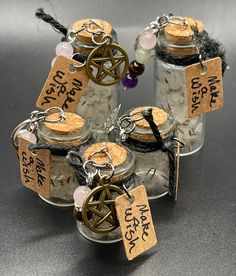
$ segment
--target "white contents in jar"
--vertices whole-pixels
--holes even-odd
[[[51,158],[51,198],[57,200],[57,198],[59,202],[69,203],[73,202],[73,193],[76,188],[78,184],[74,168],[68,164],[65,157],[64,156],[60,156],[52,155]]]
[[[167,153],[160,150],[149,152],[135,152],[136,158],[135,165],[136,173],[139,178],[139,184],[143,184],[146,188],[148,197],[149,199],[156,198],[162,196],[168,192],[169,184],[169,162]]]
[[[177,123],[177,134],[178,138],[185,146],[180,149],[180,155],[186,155],[192,153],[198,150],[202,147],[204,140],[204,125],[203,116],[197,116],[189,119],[188,113],[188,109],[187,94],[184,73],[184,66],[177,66],[170,64],[164,62],[156,58],[156,97],[155,97],[157,105],[163,104],[164,106],[169,108],[174,116]]]
[[[117,106],[118,98],[118,85],[103,86],[96,84],[89,80],[88,86],[85,93],[81,98],[78,104],[77,109],[77,113],[85,118],[85,120],[89,121],[93,131],[98,133],[102,133],[98,136],[105,135],[105,137],[99,137],[100,139],[107,138],[107,134],[105,132],[104,124],[107,119],[113,111]]]

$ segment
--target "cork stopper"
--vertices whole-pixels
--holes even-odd
[[[60,134],[66,134],[80,131],[82,127],[83,127],[85,123],[84,119],[80,116],[74,113],[64,112],[65,116],[65,120],[56,122],[55,123],[45,122],[45,126],[52,131],[56,132]],[[59,116],[59,113],[54,113],[47,116],[46,121],[54,121],[58,120]]]
[[[166,38],[171,41],[177,44],[184,44],[188,43],[192,41],[194,37],[194,33],[192,29],[193,26],[196,26],[198,28],[199,32],[203,32],[204,30],[204,26],[202,22],[202,21],[194,19],[190,17],[184,17],[186,20],[188,24],[187,26],[172,24],[174,23],[170,23],[164,28]],[[178,24],[179,19],[176,19],[176,20]]]
[[[149,106],[145,106],[143,107],[139,107],[132,110],[132,113],[139,112],[143,110],[148,110],[146,109],[152,108],[152,113],[155,124],[157,125],[160,132],[161,132],[162,138],[166,137],[171,129],[170,130],[169,125],[171,122],[168,113],[162,109],[157,107]],[[144,142],[152,142],[156,141],[151,129],[148,123],[145,119],[142,119],[142,120],[135,122],[136,126],[135,130],[128,135],[133,139]],[[132,118],[136,119],[140,118],[141,114],[134,114],[136,115],[132,115]]]
[[[168,115],[164,110],[157,107],[146,106],[144,107],[139,107],[132,110],[132,113],[139,112],[143,110],[148,110],[146,109],[152,108],[152,113],[155,124],[159,126],[160,125],[162,125],[166,123],[168,118]],[[136,124],[138,127],[145,128],[150,128],[149,123],[144,119],[141,120],[136,122]],[[138,119],[140,116],[140,114],[135,114],[131,116],[134,119]]]
[[[88,32],[85,30],[84,30],[80,32],[76,36],[79,41],[88,43],[92,43],[92,33]],[[97,24],[101,26],[103,29],[102,31],[106,34],[111,34],[112,30],[112,26],[106,21],[99,19],[92,19],[94,20],[95,20]],[[78,21],[73,24],[72,29],[76,31],[77,30],[78,30],[86,23],[91,19],[84,19],[79,21]],[[92,32],[98,32],[102,30],[97,26],[94,24],[93,24],[87,29]],[[103,36],[103,34],[96,36],[96,41],[99,42],[100,42]]]
[[[107,151],[110,155],[112,159],[112,163],[115,167],[120,165],[124,163],[126,161],[127,157],[127,150],[123,147],[114,143],[108,142],[100,142],[102,143],[97,143],[93,144],[85,150],[83,157],[85,161],[86,160],[87,161],[90,155],[101,150],[101,149],[105,147]],[[101,151],[101,153],[94,155],[91,159],[96,162],[96,163],[101,164],[109,162],[109,158],[103,153]]]

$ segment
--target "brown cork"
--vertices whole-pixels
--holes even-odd
[[[165,35],[167,39],[177,44],[184,44],[192,41],[194,37],[194,33],[191,27],[196,26],[198,27],[199,32],[203,32],[204,28],[204,27],[203,23],[199,20],[194,19],[189,17],[185,17],[186,20],[188,24],[187,26],[178,25],[170,23],[165,27]]]
[[[166,122],[168,118],[168,114],[162,109],[155,107],[150,106],[146,106],[144,107],[139,107],[133,110],[132,109],[132,113],[139,112],[143,110],[147,110],[148,108],[152,108],[152,113],[154,121],[158,126],[163,124],[166,123]],[[139,127],[144,128],[150,128],[149,123],[144,119],[141,120],[134,123]],[[137,119],[141,116],[140,115],[139,113],[131,116],[133,119]]]
[[[55,123],[53,123],[45,122],[45,126],[49,129],[53,131],[57,132],[61,134],[65,134],[79,131],[83,127],[85,123],[84,119],[80,116],[74,113],[66,112],[64,112],[65,116],[66,119],[61,122],[60,121]],[[54,113],[47,116],[46,121],[50,121],[57,120],[59,117],[59,113]]]
[[[81,41],[89,43],[93,42],[92,41],[92,34],[88,32],[85,30],[84,30],[80,32],[76,36],[78,40]],[[99,19],[95,19],[97,23],[103,27],[103,30],[105,34],[111,34],[112,30],[112,26],[106,21]],[[75,31],[80,29],[83,25],[84,24],[90,20],[91,19],[85,19],[78,21],[73,24],[72,29]],[[97,32],[102,30],[98,27],[94,26],[94,28],[89,28],[89,31],[93,32]],[[96,41],[99,42],[100,42],[103,36],[104,35],[99,35],[97,36],[96,37]]]
[[[88,160],[89,156],[95,152],[99,151],[100,150],[105,147],[107,148],[107,152],[111,155],[112,159],[112,163],[115,167],[120,165],[124,163],[126,161],[127,157],[127,151],[125,148],[114,143],[108,142],[103,142],[99,143],[96,143],[87,148],[84,153],[83,158],[86,160]],[[101,154],[97,154],[91,158],[94,161],[99,164],[101,164],[109,162],[109,158],[103,153],[99,153]]]

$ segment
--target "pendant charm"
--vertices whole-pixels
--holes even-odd
[[[87,60],[87,73],[90,79],[95,83],[103,86],[107,86],[112,85],[116,83],[122,79],[125,75],[128,69],[129,63],[128,56],[123,48],[116,44],[112,43],[112,37],[108,35],[103,37],[102,42],[96,42],[93,37],[94,44],[100,45],[92,51],[89,56]]]
[[[119,227],[119,223],[117,218],[116,211],[114,203],[116,197],[123,194],[123,191],[118,187],[109,183],[105,183],[106,175],[100,179],[100,185],[94,189],[92,191],[84,202],[82,209],[82,216],[84,224],[92,231],[96,233],[102,233],[100,234],[108,233],[114,230]]]

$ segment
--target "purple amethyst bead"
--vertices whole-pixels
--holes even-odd
[[[138,80],[137,76],[136,76],[132,74],[128,73],[122,80],[122,85],[123,85],[125,89],[131,89],[137,86],[138,82]]]

